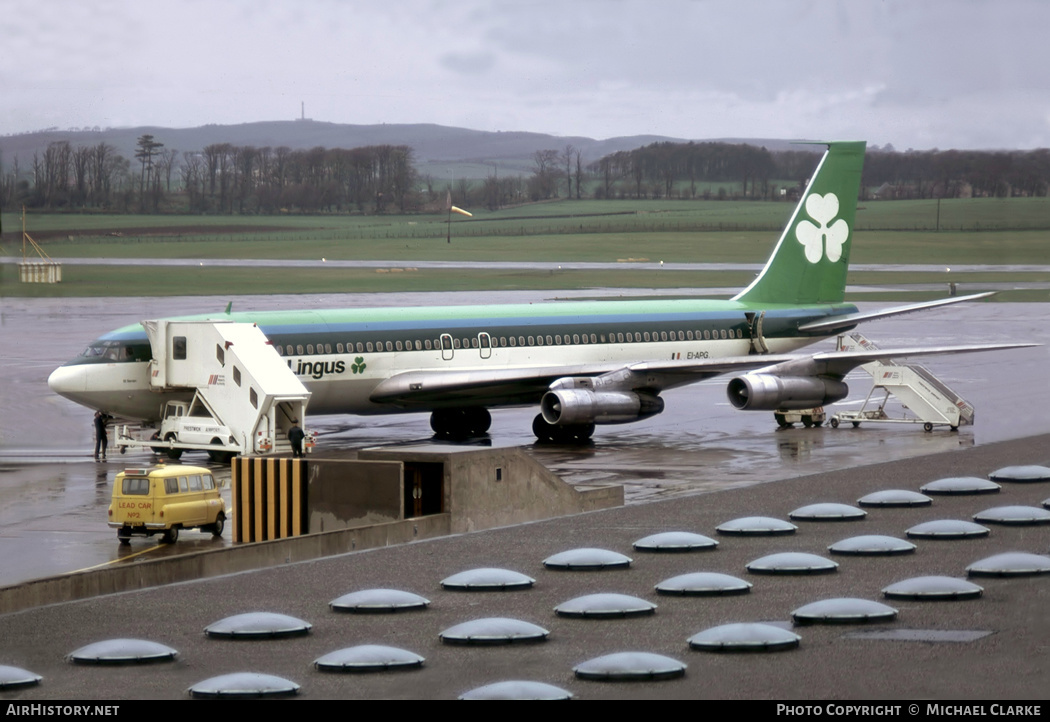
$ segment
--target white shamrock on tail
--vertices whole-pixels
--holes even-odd
[[[842,248],[849,235],[849,227],[845,220],[839,219],[832,224],[828,225],[838,214],[839,202],[837,197],[833,192],[825,195],[812,194],[806,199],[805,208],[808,215],[818,223],[820,227],[807,220],[802,220],[797,224],[795,233],[798,240],[804,247],[807,260],[814,264],[819,262],[826,249],[827,258],[834,263],[841,259]]]

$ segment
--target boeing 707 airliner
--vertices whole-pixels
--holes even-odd
[[[727,387],[730,402],[738,409],[773,410],[810,408],[842,400],[849,392],[843,378],[853,368],[878,358],[1001,349],[1013,346],[972,345],[855,352],[793,353],[801,348],[851,329],[863,321],[985,296],[980,294],[863,313],[843,300],[865,149],[865,142],[831,142],[762,271],[751,284],[730,300],[630,300],[482,306],[243,312],[184,317],[254,322],[310,392],[310,414],[377,414],[430,412],[432,429],[441,437],[481,435],[490,428],[489,408],[537,406],[533,429],[539,440],[569,443],[590,439],[596,424],[629,423],[664,412],[663,391],[723,374],[734,374]],[[157,422],[168,397],[149,388],[151,347],[142,323],[134,323],[102,336],[48,378],[51,389],[75,402],[118,418]]]

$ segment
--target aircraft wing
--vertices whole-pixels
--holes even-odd
[[[851,329],[859,323],[876,319],[885,318],[947,305],[980,299],[995,295],[994,291],[959,297],[952,297],[910,305],[894,307],[867,312],[861,312],[831,317],[799,326],[799,330],[807,332],[816,331],[831,333]]]
[[[605,389],[632,390],[645,389],[657,392],[723,374],[756,371],[773,375],[843,377],[855,368],[872,361],[907,357],[980,352],[1030,347],[1039,344],[978,344],[967,345],[879,350],[822,352],[814,354],[770,354],[691,360],[657,360],[630,364],[608,363],[567,366],[550,366],[439,371],[414,371],[401,373],[384,380],[372,391],[371,401],[407,408],[429,409],[452,406],[499,404],[536,404],[556,380],[566,378],[589,378]]]
[[[855,368],[873,361],[912,357],[995,351],[1040,346],[1034,343],[1019,343],[1015,344],[978,344],[931,347],[910,347],[894,349],[871,349],[863,351],[837,351],[808,354],[776,354],[736,357],[697,361],[646,362],[628,365],[628,369],[652,373],[698,374],[704,377],[721,373],[755,370],[763,372],[782,369],[803,364],[819,368],[818,375],[844,376]]]

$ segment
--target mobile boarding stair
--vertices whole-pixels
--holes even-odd
[[[272,453],[292,453],[287,431],[295,422],[305,427],[305,413],[310,394],[255,324],[221,320],[193,321],[142,321],[151,344],[150,389],[158,394],[158,406],[165,400],[168,408],[187,409],[186,415],[171,419],[166,413],[159,432],[149,439],[134,438],[127,426],[119,430],[116,446],[121,449],[147,447],[175,458],[184,450],[203,450],[218,462],[235,454]]]
[[[857,428],[863,423],[899,423],[922,424],[925,431],[930,432],[936,426],[948,426],[953,431],[964,425],[971,425],[974,420],[974,407],[949,388],[926,368],[917,364],[896,363],[892,361],[873,361],[860,367],[873,377],[873,387],[859,410],[838,412],[829,420],[832,427],[848,422]],[[838,349],[844,351],[864,351],[877,349],[876,345],[858,333],[838,337]],[[885,407],[892,394],[905,409],[912,412],[916,418],[907,416],[891,417]],[[872,398],[878,390],[884,392],[882,400],[873,406]]]

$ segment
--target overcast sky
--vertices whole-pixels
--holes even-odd
[[[49,128],[139,126],[187,127],[297,118],[304,101],[308,118],[338,123],[434,123],[484,130],[520,130],[600,138],[647,133],[694,139],[725,137],[856,139],[899,148],[1030,148],[1050,146],[1050,54],[1046,49],[1050,2],[1028,0],[506,0],[5,0],[0,23],[0,135]]]

